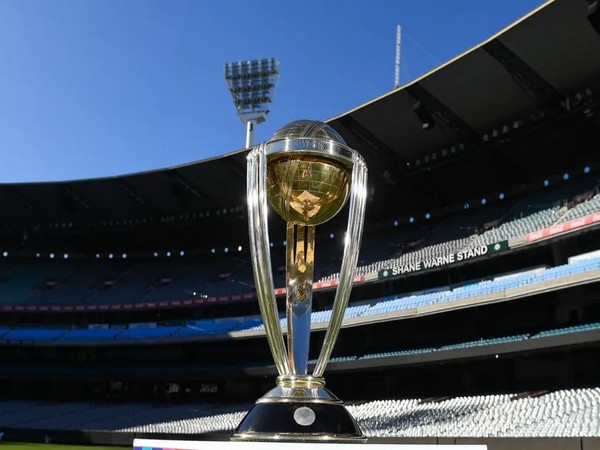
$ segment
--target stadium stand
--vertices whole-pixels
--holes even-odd
[[[600,388],[589,388],[515,394],[484,395],[434,399],[423,398],[375,400],[352,404],[347,406],[367,436],[378,437],[600,437]],[[120,433],[207,434],[214,433],[231,434],[249,408],[249,404],[217,404],[153,405],[148,403],[98,404],[84,402],[66,403],[18,402],[2,401],[0,405],[0,428],[34,428],[68,430],[82,429],[112,431]]]
[[[552,392],[537,396],[491,395],[452,398],[439,401],[407,400],[389,400],[378,404],[374,402],[349,407],[369,435],[375,436],[416,437],[436,436],[485,437],[526,437],[549,436],[556,437],[579,436],[597,436],[600,428],[599,417],[597,413],[600,390],[596,388]]]
[[[593,5],[583,0],[551,0],[529,17],[417,81],[328,121],[365,158],[369,167],[369,197],[362,249],[351,300],[326,376],[329,388],[344,399],[368,436],[389,438],[600,437],[600,293],[600,196],[599,192],[600,44]],[[25,435],[72,430],[69,439],[97,430],[130,437],[137,433],[166,433],[173,436],[231,432],[253,401],[271,387],[275,374],[255,298],[247,239],[245,150],[211,160],[147,173],[102,179],[46,183],[0,184],[0,370],[0,433],[22,430]],[[310,358],[314,357],[330,316],[347,218],[342,214],[318,230]],[[270,224],[274,275],[281,312],[285,271],[284,226]],[[554,440],[550,448],[590,450],[599,441]],[[425,131],[414,105],[430,114],[433,125]],[[506,446],[520,450],[527,447],[512,440]]]
[[[0,262],[0,271],[3,288],[0,292],[0,304],[7,305],[117,305],[192,299],[200,297],[223,298],[253,293],[253,280],[249,261],[241,257],[234,259],[222,256],[174,258],[114,260],[105,261],[5,259]],[[385,269],[399,268],[421,261],[430,261],[457,253],[523,236],[559,223],[565,223],[600,211],[600,193],[575,203],[568,200],[578,196],[573,186],[566,184],[557,189],[531,196],[508,209],[504,217],[493,221],[494,225],[479,234],[472,231],[481,229],[481,213],[467,211],[459,216],[443,220],[432,230],[420,228],[410,233],[408,238],[403,237],[404,228],[385,240],[374,238],[370,254],[382,255],[386,247],[406,247],[408,240],[419,242],[422,248],[405,252],[399,257],[375,261],[357,268],[357,275],[369,275]],[[448,241],[448,230],[471,235]],[[337,280],[338,272],[319,278],[320,282]],[[579,191],[596,183],[592,179],[576,185]],[[329,252],[326,244],[323,252]]]
[[[388,297],[371,300],[370,304],[353,305],[348,308],[345,315],[345,320],[363,318],[412,310],[416,310],[413,314],[418,315],[420,308],[498,293],[509,295],[511,289],[542,284],[549,280],[553,280],[593,271],[600,270],[600,256],[546,269],[529,270],[522,274],[515,273],[508,276],[499,276],[495,279],[480,281],[451,289],[401,295],[396,294]],[[127,329],[72,329],[55,327],[50,329],[20,327],[14,330],[6,329],[0,336],[0,341],[6,343],[28,341],[74,341],[93,340],[163,339],[228,333],[233,331],[264,330],[260,316],[247,316],[234,318],[205,319],[194,321],[188,321],[185,325],[173,326],[157,323],[146,325],[142,323]],[[328,323],[331,314],[330,310],[312,312],[311,321],[313,325]],[[282,315],[281,324],[284,329],[287,323]]]
[[[455,218],[443,219],[427,239],[423,236],[416,239],[414,234],[397,243],[396,247],[404,247],[408,249],[402,255],[394,258],[375,261],[357,268],[357,274],[367,274],[390,268],[406,266],[418,261],[431,260],[458,252],[523,236],[542,229],[600,211],[600,196],[595,196],[575,204],[569,200],[582,194],[577,194],[591,187],[596,188],[596,180],[589,179],[572,185],[566,184],[556,189],[544,190],[513,205],[504,207],[504,214],[498,207],[489,211],[470,211]],[[320,281],[327,281],[337,279],[339,273],[333,273],[321,278]],[[442,240],[449,238],[448,229],[464,236],[451,240]],[[422,248],[416,250],[410,249],[409,242],[418,242]],[[426,244],[434,241],[441,241],[434,244]]]

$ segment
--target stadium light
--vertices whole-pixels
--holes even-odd
[[[246,124],[246,149],[254,145],[255,129],[256,125],[265,121],[267,117],[279,74],[279,63],[275,58],[226,63],[225,68],[225,78],[228,84],[238,116],[242,122]]]

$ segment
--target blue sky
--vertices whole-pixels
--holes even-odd
[[[476,45],[544,2],[540,0],[308,0],[298,1],[118,0],[1,0],[0,13],[0,183],[63,180],[111,176],[175,166],[221,155],[244,148],[245,128],[236,115],[223,73],[226,62],[271,57],[279,59],[281,73],[269,119],[257,128],[257,141],[267,140],[275,130],[291,120],[304,118],[327,120],[393,89],[396,24],[403,28],[401,83],[406,83]]]

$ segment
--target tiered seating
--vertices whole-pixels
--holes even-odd
[[[62,336],[62,340],[71,341],[109,341],[117,338],[123,330],[114,328],[110,329],[76,329],[70,330],[66,330]],[[0,334],[0,340],[2,337]]]
[[[52,409],[52,405],[48,408],[38,408],[38,417],[28,419],[26,423],[28,428],[47,428],[49,423],[58,427],[61,422],[65,425],[59,428],[72,430],[85,429],[102,429],[104,423],[111,423],[138,414],[148,408],[148,405],[128,404],[107,404],[95,405],[87,403],[77,403],[78,409],[69,414],[63,414],[63,418],[53,417],[49,414],[48,409]]]
[[[375,408],[370,404],[349,406],[350,410],[369,435],[391,437],[579,437],[598,436],[600,432],[600,418],[598,411],[600,400],[600,388],[559,391],[535,397],[517,397],[509,395],[495,395],[464,397],[459,397],[441,401],[420,402],[416,400],[387,400],[383,408]]]
[[[503,344],[522,341],[529,339],[533,339],[572,333],[578,333],[587,331],[600,330],[600,322],[592,323],[543,331],[531,334],[524,333],[515,335],[490,338],[482,338],[478,340],[459,343],[454,343],[436,347],[428,347],[382,352],[372,353],[361,355],[353,355],[342,357],[339,360],[334,358],[330,361],[341,361],[354,360],[373,359],[387,357],[393,357],[413,355],[427,353],[471,348],[499,344]]]
[[[53,329],[31,328],[24,328],[15,329],[3,334],[1,339],[8,341],[27,341],[31,340],[40,341],[56,340],[65,334],[66,330],[59,328]]]
[[[489,280],[462,286],[449,290],[444,290],[404,295],[398,295],[382,298],[361,315],[363,316],[381,314],[427,306],[439,303],[501,292],[519,287],[536,283],[541,283],[551,279],[600,268],[600,259],[596,258],[544,270],[528,271],[521,275],[516,275],[509,277],[501,277],[497,280]]]
[[[249,316],[242,319],[225,320],[217,319],[206,319],[188,322],[182,334],[188,335],[215,334],[225,333],[236,330],[249,328],[263,323],[258,316]]]
[[[253,292],[252,275],[249,261],[235,259],[221,255],[206,257],[179,257],[148,259],[79,260],[69,259],[8,259],[0,260],[0,305],[98,305],[129,304],[139,302],[157,302],[173,300],[187,300],[196,297],[241,294]]]
[[[581,182],[565,186],[549,191],[545,190],[515,205],[507,211],[498,207],[488,208],[442,220],[435,230],[419,229],[422,233],[420,240],[415,237],[414,230],[402,230],[395,238],[400,240],[396,247],[403,248],[407,243],[415,241],[420,242],[420,248],[406,250],[399,256],[374,261],[357,267],[356,274],[365,275],[389,268],[406,266],[414,262],[431,260],[465,250],[492,244],[514,238],[583,216],[600,211],[600,193],[568,209],[568,199],[573,197],[576,193],[591,187],[593,181],[585,180]],[[329,281],[339,278],[339,271],[323,277],[320,281]],[[486,223],[494,224],[487,230],[481,226]],[[465,217],[470,220],[464,222]],[[439,240],[440,236],[446,239]],[[408,235],[403,236],[402,232]]]
[[[580,203],[571,208],[560,220],[561,223],[567,222],[578,218],[583,217],[596,212],[600,211],[600,193],[595,195],[590,199],[586,201]]]
[[[472,341],[456,344],[445,345],[437,349],[438,351],[451,350],[462,349],[498,344],[503,344],[513,342],[521,341],[528,338],[528,334],[520,334],[518,335],[508,336],[497,338],[485,339],[481,339],[476,341]]]
[[[155,302],[186,298],[190,298],[194,296],[194,292],[202,293],[202,287],[208,285],[214,275],[214,270],[211,266],[211,261],[198,259],[182,264],[178,262],[168,264],[170,270],[166,271],[154,280],[150,290],[144,298],[144,301],[151,301]]]
[[[119,336],[120,339],[157,339],[166,338],[177,335],[177,334],[181,327],[175,326],[169,326],[151,327],[139,326],[141,327],[130,328],[122,332]]]
[[[130,304],[138,302],[158,302],[246,294],[255,290],[250,263],[247,255],[239,259],[234,251],[227,254],[218,254],[200,257],[190,256],[183,258],[175,254],[152,259],[124,259],[118,254],[110,259],[80,260],[64,259],[62,254],[50,260],[47,255],[34,259],[16,259],[12,257],[0,259],[0,305],[77,305]],[[590,178],[576,183],[568,183],[553,190],[545,190],[516,204],[505,201],[431,221],[377,231],[370,235],[365,235],[361,261],[366,262],[357,268],[357,274],[368,275],[386,268],[405,266],[420,261],[427,261],[516,237],[596,212],[600,211],[600,194],[594,194],[596,188],[594,179]],[[339,269],[339,256],[329,259],[320,257],[317,274],[321,282],[338,278],[339,273],[322,274]],[[339,254],[339,240],[339,239],[319,241],[317,251],[321,254]],[[283,286],[283,272],[277,269],[274,278],[277,286]],[[275,269],[284,263],[278,260],[276,253],[274,263]]]
[[[535,287],[551,280],[600,269],[600,257],[576,261],[572,263],[552,268],[540,268],[480,282],[467,284],[450,289],[441,288],[417,293],[399,294],[372,300],[369,304],[350,305],[346,310],[345,320],[361,317],[371,317],[384,314],[392,314],[477,297],[502,293],[510,294],[511,290],[528,286]],[[188,322],[184,325],[165,326],[154,324],[146,326],[139,324],[126,330],[116,329],[98,329],[80,330],[60,328],[45,329],[37,328],[0,329],[0,341],[17,342],[31,340],[56,340],[65,341],[72,340],[151,339],[218,334],[236,331],[260,330],[264,328],[260,316],[248,316],[233,318],[203,319]],[[313,325],[327,323],[332,315],[330,310],[312,312],[311,321]],[[280,323],[281,328],[286,328],[286,318],[281,314]]]
[[[2,262],[2,271],[0,288],[0,304],[27,304],[29,299],[35,294],[44,288],[45,283],[66,277],[73,270],[73,266],[64,263],[60,261],[53,261],[52,264],[41,264],[36,260],[31,260],[27,261],[12,261]]]
[[[67,275],[55,280],[56,284],[53,288],[38,289],[24,301],[20,302],[16,299],[11,302],[16,304],[21,303],[36,305],[75,305],[90,304],[90,299],[95,293],[97,289],[102,289],[104,281],[113,280],[119,276],[119,265],[109,265],[100,263],[79,261],[68,265],[73,269]],[[44,273],[54,265],[54,261],[37,261],[36,264],[44,268]]]
[[[409,264],[413,262],[427,260],[432,260],[437,258],[443,256],[455,253],[464,248],[472,239],[467,238],[463,238],[454,240],[428,246],[416,251],[411,252],[404,255],[396,260],[396,264],[401,265]]]
[[[553,225],[561,216],[561,208],[557,205],[524,217],[505,222],[494,228],[484,232],[480,235],[473,234],[469,236],[423,247],[419,250],[411,251],[395,258],[376,262],[363,266],[357,267],[357,274],[366,274],[389,268],[406,266],[416,262],[431,260],[456,253],[468,249],[475,248],[503,241],[515,237],[522,236],[529,233]],[[339,277],[339,272],[325,277],[320,281],[328,281]]]
[[[548,393],[540,392],[533,395],[517,395],[511,394],[467,396],[429,400],[417,398],[378,400],[346,405],[368,437],[600,437],[600,388],[563,390]],[[167,406],[129,403],[96,405],[88,402],[57,403],[2,401],[0,405],[0,427],[79,430],[100,430],[120,432],[186,434],[216,433],[231,434],[251,405],[188,404]]]
[[[560,328],[529,334],[525,333],[514,335],[489,338],[482,338],[478,340],[450,344],[434,347],[415,348],[363,354],[339,356],[332,358],[330,362],[338,362],[393,357],[414,355],[435,352],[439,352],[509,343],[527,340],[572,333],[579,333],[589,331],[600,330],[600,322]],[[229,330],[225,328],[219,328],[212,330],[205,328],[201,330],[195,330],[190,327],[160,327],[156,328],[136,328],[124,331],[120,330],[91,330],[99,333],[96,335],[75,336],[74,340],[107,340],[119,338],[124,339],[164,339],[170,337],[178,337],[200,335],[213,332],[218,334]],[[28,337],[28,339],[48,340],[57,339],[55,335],[48,336],[42,335],[38,337],[34,334]],[[281,320],[281,326],[285,324],[285,319]],[[60,339],[65,340],[65,334]],[[308,361],[314,364],[316,360]],[[259,321],[258,316],[254,321]]]
[[[237,426],[240,423],[246,412],[243,406],[226,407],[215,405],[202,406],[197,407],[191,411],[189,407],[169,408],[176,411],[161,411],[161,415],[164,417],[163,421],[157,422],[154,419],[154,415],[150,412],[150,420],[144,421],[141,425],[139,420],[135,421],[131,420],[129,424],[124,423],[117,431],[130,432],[173,433],[197,434],[198,433],[216,433],[218,432],[230,434]],[[245,408],[250,408],[246,404]]]
[[[387,357],[392,357],[413,355],[418,354],[427,353],[435,351],[435,348],[429,347],[428,348],[414,349],[402,350],[385,352],[381,352],[368,354],[355,358],[356,359],[373,359]]]
[[[15,425],[19,426],[26,417],[26,412],[31,410],[31,409],[40,402],[34,401],[26,401],[16,400],[14,401],[0,401],[0,422],[6,426]],[[16,419],[12,420],[14,416]]]
[[[548,227],[554,224],[561,216],[561,208],[558,206],[554,206],[524,217],[506,222],[495,228],[485,232],[471,242],[471,247],[476,247],[482,245],[487,245],[509,239],[515,237],[523,236],[534,231]]]
[[[564,334],[575,333],[600,329],[600,323],[591,323],[589,324],[585,324],[574,326],[555,329],[551,330],[543,331],[530,337],[532,338],[540,338],[550,336],[556,336]]]

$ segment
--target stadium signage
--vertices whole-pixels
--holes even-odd
[[[419,260],[403,265],[392,267],[379,271],[378,278],[382,279],[420,271],[434,268],[459,262],[463,262],[475,258],[507,249],[509,244],[506,240],[502,242],[488,245],[484,245],[470,249],[463,250],[459,252],[446,255],[431,259]]]
[[[594,213],[587,216],[574,219],[564,223],[530,233],[525,236],[525,241],[528,243],[542,239],[588,226],[600,222],[600,213]]]

